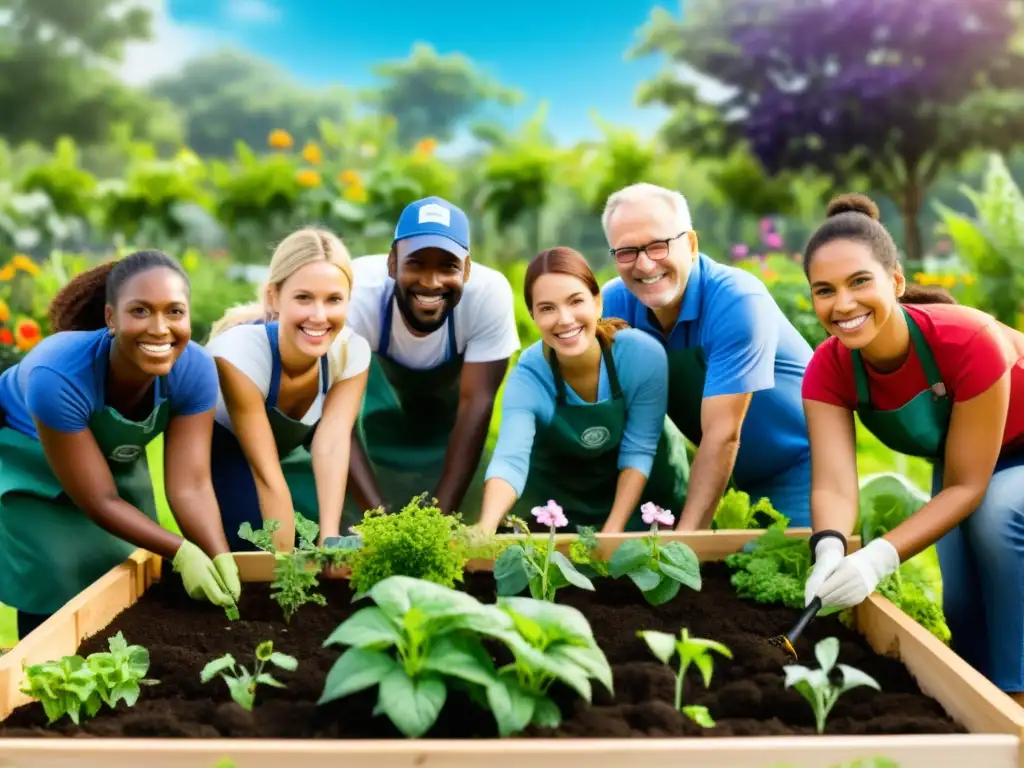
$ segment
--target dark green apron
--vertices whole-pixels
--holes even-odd
[[[851,351],[858,400],[857,413],[865,427],[889,448],[899,453],[935,461],[943,458],[952,406],[933,354],[917,324],[906,310],[900,307],[906,318],[912,344],[924,370],[929,386],[900,408],[886,411],[877,410],[871,404],[865,363],[859,350]]]
[[[379,489],[396,512],[424,492],[432,494],[440,480],[458,410],[463,356],[458,350],[454,326],[454,315],[450,312],[447,321],[447,355],[445,361],[432,369],[420,370],[409,368],[388,357],[393,313],[393,281],[389,280],[389,286],[384,292],[380,345],[372,356],[366,392],[358,421],[358,428],[363,447],[373,468]],[[471,483],[457,510],[466,524],[479,520],[486,456],[485,450],[474,473]],[[350,494],[347,494],[344,528],[361,520],[364,510],[358,510]]]
[[[137,550],[134,545],[102,529],[73,504],[54,475],[46,459],[40,441],[4,426],[0,431],[0,602],[32,614],[51,614]],[[164,395],[164,379],[156,379],[154,397],[158,404],[143,422],[130,421],[108,405],[93,415],[88,425],[108,463],[121,498],[156,522],[157,512],[145,450],[147,444],[166,429],[169,419],[169,404]]]
[[[319,511],[316,485],[309,448],[319,423],[308,424],[288,416],[277,407],[282,369],[278,340],[278,322],[264,324],[272,356],[272,371],[265,405],[267,417],[274,439],[283,473],[291,495],[293,509],[307,519],[319,522]],[[224,426],[215,423],[211,456],[211,475],[221,511],[225,533],[232,551],[254,551],[255,546],[237,536],[241,523],[248,522],[257,529],[262,526],[262,514],[251,468],[236,436]],[[329,361],[326,355],[321,358],[319,378],[321,392],[325,399],[330,385]]]
[[[619,451],[628,414],[610,347],[601,346],[612,395],[610,399],[597,403],[568,404],[565,385],[556,356],[552,354],[549,359],[556,386],[555,412],[549,424],[538,426],[532,449],[528,479],[522,495],[512,509],[513,514],[532,524],[532,509],[554,499],[562,508],[573,531],[580,525],[601,528],[612,510],[620,471],[618,465]],[[666,418],[651,473],[640,501],[625,525],[628,532],[650,528],[642,520],[639,510],[641,504],[650,500],[678,516],[685,502],[689,473],[685,442],[682,433]]]

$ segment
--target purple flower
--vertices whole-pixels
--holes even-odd
[[[663,509],[651,502],[646,502],[641,507],[642,518],[644,523],[650,525],[656,522],[666,526],[671,526],[674,522],[674,517],[671,512]]]
[[[773,231],[773,223],[772,219],[767,217],[760,220],[759,226],[762,234],[767,234]]]
[[[552,526],[557,528],[566,526],[568,521],[561,507],[553,500],[549,500],[547,504],[543,506],[533,508],[532,513],[539,523],[543,525]]]

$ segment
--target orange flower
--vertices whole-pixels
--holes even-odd
[[[37,264],[32,259],[25,255],[21,254],[16,254],[9,264],[17,270],[21,270],[33,276],[39,275],[41,270]]]
[[[31,319],[23,319],[16,325],[14,334],[16,346],[23,351],[27,351],[31,349],[41,341],[42,337],[42,332],[38,323]]]
[[[314,142],[308,142],[305,146],[302,152],[302,156],[304,160],[312,165],[319,164],[322,160],[322,153],[319,147]]]
[[[343,171],[339,174],[338,179],[342,184],[348,186],[361,184],[362,180],[361,176],[357,170],[352,169],[348,169]]]
[[[421,156],[431,156],[438,145],[437,140],[432,138],[425,138],[418,142],[415,147],[414,154]]]
[[[0,282],[7,282],[14,279],[16,272],[16,268],[12,264],[8,264],[1,268],[0,269]]]
[[[276,129],[269,134],[268,141],[269,147],[276,149],[289,149],[294,145],[294,141],[291,135],[286,131],[280,129]]]
[[[0,344],[5,345],[10,345],[14,343],[14,338],[9,328],[4,327],[0,329]]]
[[[309,188],[319,186],[321,182],[321,178],[319,173],[312,169],[303,169],[296,174],[296,181],[300,186]]]
[[[6,322],[10,317],[10,310],[7,304],[0,298],[0,322]]]

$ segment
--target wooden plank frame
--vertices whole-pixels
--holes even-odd
[[[156,739],[56,738],[0,739],[0,768],[75,768],[80,765],[123,768],[279,768],[285,762],[305,759],[315,763],[378,768],[476,768],[486,761],[495,768],[552,768],[585,762],[591,768],[619,768],[627,762],[658,768],[692,765],[707,768],[824,768],[885,757],[901,768],[961,768],[970,764],[994,768],[1024,768],[1020,739],[1024,733],[1024,709],[886,599],[875,593],[855,610],[856,628],[876,651],[902,660],[925,693],[932,696],[970,733],[954,735],[834,736],[665,739],[323,740]],[[94,583],[0,659],[0,721],[29,700],[19,690],[23,664],[37,663],[76,652],[81,641],[102,631],[122,611],[134,604],[160,575],[161,559],[141,550]],[[703,561],[720,560],[763,533],[752,531],[662,532],[663,539],[685,541]],[[262,553],[236,554],[242,581],[257,582],[272,579],[272,557]],[[624,540],[644,533],[599,535],[601,556],[606,557]],[[491,561],[471,561],[470,570],[491,570]],[[560,534],[557,546],[564,552],[574,537]],[[787,535],[807,538],[808,529],[791,529]],[[859,548],[859,538],[851,539],[850,550]]]

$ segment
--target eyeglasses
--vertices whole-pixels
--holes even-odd
[[[670,243],[689,233],[689,229],[670,238],[653,241],[641,247],[626,247],[615,249],[609,249],[609,253],[613,256],[618,264],[630,264],[635,262],[641,252],[645,253],[651,261],[658,261],[667,257],[670,250]]]

